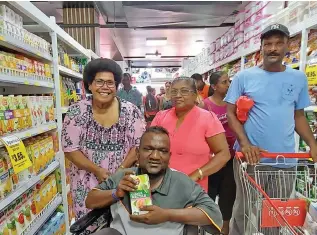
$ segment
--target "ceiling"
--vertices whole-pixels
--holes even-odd
[[[96,1],[95,5],[100,14],[99,21],[100,27],[100,56],[105,57],[112,58],[116,60],[127,60],[134,67],[142,67],[147,66],[150,61],[153,67],[168,66],[181,66],[181,63],[184,58],[194,56],[200,53],[202,48],[206,47],[217,38],[227,31],[229,27],[233,25],[234,16],[238,11],[249,2],[233,1],[205,1],[207,2],[199,1]],[[54,15],[59,23],[62,19],[62,2],[50,1],[46,1],[33,3],[48,15]],[[167,44],[163,46],[146,46],[146,38],[155,38],[157,37],[167,37]],[[155,53],[157,50],[163,57],[151,60],[145,58],[145,53]]]

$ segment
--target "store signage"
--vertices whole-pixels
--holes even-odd
[[[306,70],[306,74],[308,81],[308,85],[317,85],[317,64],[313,64],[315,65],[307,65]]]
[[[11,136],[1,137],[0,140],[5,146],[9,155],[13,169],[16,174],[32,166],[32,163],[27,153],[24,145],[21,139],[14,135],[9,135]]]

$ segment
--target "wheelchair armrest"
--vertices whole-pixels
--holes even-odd
[[[103,215],[107,216],[105,217],[110,217],[111,215],[110,207],[105,207],[107,208],[95,209],[89,212],[81,218],[74,223],[70,228],[70,232],[74,234],[78,234],[85,230],[87,228],[94,223],[97,219]]]

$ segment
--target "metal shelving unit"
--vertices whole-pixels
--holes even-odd
[[[65,158],[61,146],[62,114],[66,112],[68,107],[61,107],[61,97],[60,74],[66,75],[70,77],[76,82],[82,81],[83,77],[82,74],[73,71],[58,64],[58,42],[62,42],[72,53],[78,57],[87,58],[89,60],[99,58],[94,52],[87,50],[76,41],[55,23],[55,17],[48,17],[30,2],[26,1],[8,1],[3,3],[7,5],[13,10],[20,13],[27,18],[32,20],[37,25],[27,26],[24,28],[30,32],[45,34],[47,36],[46,40],[51,42],[52,51],[52,55],[39,50],[10,35],[0,34],[0,46],[7,48],[51,65],[53,73],[53,79],[36,76],[29,77],[21,76],[12,76],[4,74],[0,74],[0,86],[6,87],[6,89],[0,90],[0,94],[54,94],[56,98],[55,103],[56,122],[49,123],[45,124],[21,131],[12,133],[22,139],[28,138],[53,130],[57,130],[60,148],[55,157],[55,161],[50,164],[43,172],[36,176],[34,176],[27,182],[21,185],[4,199],[0,203],[0,212],[27,190],[35,185],[55,170],[60,168],[61,174],[62,190],[61,194],[57,194],[53,199],[32,222],[25,230],[22,234],[34,235],[61,203],[63,204],[65,216],[66,234],[70,234],[69,229],[67,194],[70,190],[70,186],[66,184]],[[0,147],[4,146],[0,142]]]

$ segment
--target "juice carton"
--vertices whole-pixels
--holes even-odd
[[[27,100],[27,105],[30,111],[32,123],[32,126],[36,126],[38,125],[37,120],[36,103],[36,97],[34,96],[28,96],[26,100]]]
[[[14,215],[16,222],[15,220],[16,227],[18,234],[21,234],[26,227],[26,224],[24,214],[23,196],[27,197],[26,196],[26,194],[18,198],[17,197],[16,204]]]
[[[45,141],[43,141],[42,137],[38,136],[36,139],[37,142],[39,146],[40,155],[39,157],[40,167],[40,171],[42,171],[46,168],[47,160],[46,150]]]
[[[40,183],[36,185],[36,189],[34,195],[35,208],[36,214],[40,213],[43,208],[43,204],[42,199],[43,201],[42,194],[42,184]]]
[[[9,229],[7,228],[7,224],[6,219],[7,219],[6,215],[6,211],[4,210],[0,212],[0,234],[3,235],[9,235]]]
[[[59,144],[58,133],[56,132],[51,132],[51,134],[53,141],[54,152],[57,153],[59,150]]]
[[[61,176],[61,172],[60,168],[59,168],[55,170],[55,176],[57,188],[57,191],[61,193],[62,191],[62,183]]]
[[[0,178],[0,200],[1,200],[7,197],[12,191],[12,185],[11,180],[9,176],[9,172],[7,170],[7,172],[1,175]]]
[[[26,210],[28,211],[25,213],[29,213],[27,212],[30,211],[31,220],[29,221],[33,221],[37,214],[36,212],[36,208],[34,198],[35,190],[32,188],[27,191],[27,200],[25,210]],[[28,217],[28,215],[24,215],[27,217]],[[27,219],[28,221],[28,218]]]
[[[150,183],[148,175],[144,174],[145,175],[141,175],[135,176],[136,175],[131,175],[132,178],[138,182],[138,187],[136,191],[132,192],[130,192],[131,208],[133,216],[134,215],[139,215],[147,213],[147,212],[140,211],[140,207],[152,205],[151,193],[150,188]]]
[[[41,166],[40,159],[40,149],[38,143],[34,140],[36,139],[31,139],[30,148],[32,158],[33,162],[33,170],[35,174],[38,174],[40,171]]]
[[[7,98],[6,96],[0,95],[0,111],[4,111],[9,109],[8,105]]]
[[[45,118],[43,104],[43,97],[41,96],[36,96],[36,102],[37,110],[38,120],[39,124],[41,124],[45,123]]]
[[[32,221],[31,214],[31,209],[28,202],[29,198],[28,197],[28,192],[25,192],[22,196],[22,206],[23,204],[22,208],[25,221],[27,227]]]
[[[15,212],[16,203],[14,200],[8,207],[6,216],[7,218],[7,226],[10,235],[17,235],[18,233],[17,234],[16,220],[14,212]]]
[[[53,198],[57,193],[57,187],[56,178],[54,174],[53,174],[49,177],[51,177],[51,182],[52,192]]]
[[[16,190],[18,188],[19,184],[19,175],[14,172],[13,168],[9,168],[9,178],[10,176],[12,186],[12,190]]]

